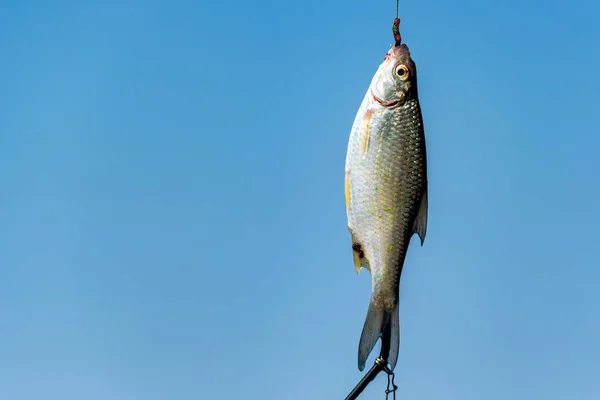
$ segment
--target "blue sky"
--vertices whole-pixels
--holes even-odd
[[[110,0],[103,2],[4,1],[0,6],[0,55],[0,242],[0,398],[13,400],[200,399],[342,399],[362,377],[356,365],[358,343],[370,295],[370,275],[354,273],[343,196],[343,170],[348,135],[356,112],[372,76],[391,43],[395,3],[357,1],[247,2]],[[402,399],[598,399],[600,395],[600,291],[599,134],[599,5],[593,1],[401,1],[402,34],[417,64],[428,148],[430,220],[424,247],[413,237],[401,282],[401,346],[396,379]],[[381,376],[364,392],[363,399],[384,399],[385,377]]]

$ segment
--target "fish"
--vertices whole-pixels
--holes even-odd
[[[368,357],[377,342],[381,337],[381,355],[393,371],[398,360],[400,330],[399,321],[399,288],[401,275],[410,240],[414,234],[419,235],[421,247],[425,241],[428,219],[428,188],[426,146],[422,113],[418,94],[416,65],[406,44],[397,42],[388,51],[373,77],[354,120],[348,143],[345,166],[345,194],[348,229],[351,235],[353,259],[357,274],[363,268],[367,269],[371,276],[372,289],[367,314],[360,339],[358,353],[358,370],[363,371]]]

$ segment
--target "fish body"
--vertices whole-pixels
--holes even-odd
[[[370,271],[372,283],[372,294],[359,345],[358,368],[362,371],[369,355],[378,339],[382,338],[381,354],[390,364],[393,371],[397,361],[399,346],[399,282],[410,239],[414,233],[418,234],[423,245],[427,227],[428,203],[426,148],[422,116],[418,97],[416,65],[410,56],[409,48],[404,44],[391,47],[375,74],[355,118],[348,144],[345,168],[345,186],[346,208],[355,266],[357,273],[364,267]]]

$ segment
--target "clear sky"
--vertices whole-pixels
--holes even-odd
[[[368,272],[354,273],[343,195],[344,158],[351,125],[372,76],[392,42],[393,1],[140,1],[130,0],[41,2],[12,0],[0,3],[0,361],[0,400],[343,399],[362,376],[356,367],[358,343],[371,293]],[[401,345],[396,379],[400,399],[449,400],[542,399],[597,400],[600,396],[600,179],[598,1],[401,1],[402,35],[417,63],[429,158],[429,227],[423,248],[413,236],[401,283]],[[364,393],[363,399],[384,399],[385,380],[382,374]]]

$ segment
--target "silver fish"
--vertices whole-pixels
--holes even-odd
[[[358,368],[362,371],[369,355],[378,339],[382,338],[381,356],[387,359],[393,371],[397,362],[399,347],[399,311],[398,307],[400,278],[410,239],[414,233],[418,233],[422,246],[426,235],[428,212],[428,193],[426,149],[422,115],[418,97],[416,66],[406,45],[398,43],[389,50],[374,76],[355,118],[348,144],[345,168],[345,191],[348,226],[352,239],[352,246],[355,266],[357,274],[363,267],[370,271],[372,283],[372,294],[360,341],[358,355]]]

